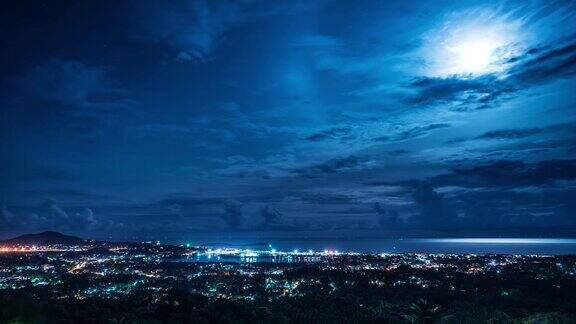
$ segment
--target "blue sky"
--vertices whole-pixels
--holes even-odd
[[[14,1],[3,4],[0,91],[0,235],[52,229],[94,237],[178,239],[182,237],[350,237],[576,235],[576,92],[576,2],[570,1],[284,1],[139,1],[76,3],[57,1],[25,3]]]

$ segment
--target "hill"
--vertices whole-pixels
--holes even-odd
[[[78,237],[66,235],[58,232],[52,231],[46,231],[41,233],[31,234],[27,234],[16,237],[11,239],[0,241],[0,245],[53,245],[57,244],[68,245],[79,245],[86,244],[87,241]]]

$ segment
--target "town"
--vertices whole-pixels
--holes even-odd
[[[89,318],[106,314],[106,318],[127,318],[137,322],[155,321],[229,321],[243,315],[245,321],[299,322],[326,321],[410,322],[419,316],[426,316],[435,322],[461,322],[483,320],[507,322],[529,318],[551,317],[560,323],[575,318],[576,256],[481,255],[429,254],[412,253],[400,254],[373,254],[333,251],[295,251],[257,250],[166,245],[158,242],[116,243],[81,240],[72,244],[4,244],[0,251],[0,276],[1,320],[40,320],[36,316],[58,316],[44,319],[50,323],[63,316],[73,321],[90,322]],[[67,305],[67,313],[62,315],[53,309],[60,305]]]

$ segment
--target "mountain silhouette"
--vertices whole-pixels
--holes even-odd
[[[57,244],[68,245],[80,245],[85,244],[88,242],[81,238],[73,236],[66,235],[58,232],[52,231],[46,231],[41,233],[31,234],[27,234],[23,235],[10,239],[0,241],[0,244],[21,245],[53,245]]]

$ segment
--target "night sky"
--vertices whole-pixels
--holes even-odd
[[[457,237],[576,236],[576,2],[570,1],[159,1],[23,1],[2,1],[0,13],[0,237],[49,229],[95,238],[132,239],[244,238]]]

